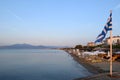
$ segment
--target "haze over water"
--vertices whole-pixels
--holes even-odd
[[[88,76],[93,74],[90,73],[82,66],[75,61],[73,59],[70,55],[65,52],[60,50],[55,50],[43,49],[39,50],[41,49],[1,49],[0,52],[0,80],[71,80],[73,79]]]

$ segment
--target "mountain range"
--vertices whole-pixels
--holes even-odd
[[[66,48],[66,46],[45,46],[41,45],[37,46],[29,44],[15,44],[11,45],[5,46],[0,46],[0,49],[48,49],[61,48]]]

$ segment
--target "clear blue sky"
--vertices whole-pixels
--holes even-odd
[[[88,41],[89,42],[94,41],[98,35],[102,30],[109,16],[109,11],[112,10],[113,12],[113,35],[120,35],[120,0],[0,0],[0,45],[6,45],[20,43],[27,43],[37,45],[51,45],[70,46],[74,46],[78,44],[86,45]],[[108,33],[107,36],[109,35]]]

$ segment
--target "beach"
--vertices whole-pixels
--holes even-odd
[[[73,58],[73,59],[86,68],[89,72],[93,73],[93,75],[92,76],[88,76],[88,77],[73,79],[76,80],[120,80],[120,68],[119,70],[120,66],[120,62],[116,61],[113,62],[113,76],[111,76],[113,77],[109,76],[109,61],[96,62],[92,63],[94,62],[89,62],[87,61],[83,58],[79,57],[74,54],[69,53]]]

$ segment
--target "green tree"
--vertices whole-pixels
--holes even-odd
[[[80,49],[84,47],[81,45],[76,45],[75,47],[76,49]]]

